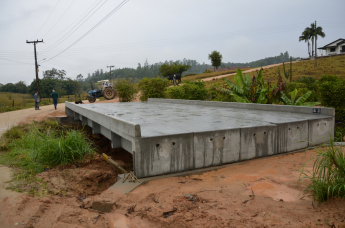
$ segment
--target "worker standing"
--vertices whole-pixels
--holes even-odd
[[[38,93],[37,91],[34,95],[35,106],[35,110],[40,110],[39,107],[40,98],[38,94]]]
[[[52,90],[52,97],[55,109],[56,111],[57,107],[58,97],[58,93],[56,92],[54,91],[56,90]]]

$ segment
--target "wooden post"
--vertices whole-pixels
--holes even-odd
[[[14,100],[13,98],[12,107],[14,107]]]

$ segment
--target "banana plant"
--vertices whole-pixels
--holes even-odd
[[[291,92],[291,98],[289,98],[282,90],[282,97],[281,97],[283,101],[284,101],[286,105],[294,105],[296,106],[303,105],[310,95],[311,95],[312,91],[308,91],[308,92],[301,96],[296,100],[297,95],[298,91],[296,88],[295,90]]]
[[[267,95],[270,91],[269,86],[263,79],[262,69],[261,68],[256,77],[254,76],[251,78],[248,74],[244,75],[243,74],[242,70],[238,69],[236,74],[234,78],[235,80],[235,84],[225,78],[224,80],[229,88],[215,88],[221,91],[230,94],[237,102],[246,103],[256,103],[267,104]]]

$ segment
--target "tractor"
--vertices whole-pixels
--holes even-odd
[[[96,98],[103,97],[109,100],[114,98],[116,94],[116,92],[113,88],[112,85],[113,84],[108,81],[110,80],[104,80],[100,81],[97,81],[102,83],[102,89],[93,89],[92,83],[91,85],[91,89],[92,90],[88,91],[89,96],[87,96],[88,101],[91,103],[95,102],[96,100]]]

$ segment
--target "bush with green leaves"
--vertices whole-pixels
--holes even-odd
[[[305,192],[312,191],[312,195],[314,200],[321,201],[325,201],[333,197],[345,197],[345,161],[344,146],[335,146],[331,138],[329,145],[317,150],[315,155],[309,159],[309,160],[303,167],[300,175],[300,179],[310,179],[311,182],[305,190]],[[314,160],[313,170],[309,172],[306,168],[307,163],[312,161]]]
[[[316,78],[303,76],[299,78],[297,78],[299,79],[292,81],[297,83],[301,83],[305,84],[308,89],[314,92],[317,91],[317,86],[316,81],[318,80],[314,79]]]
[[[204,82],[200,81],[185,81],[183,85],[171,87],[168,88],[166,92],[166,97],[172,99],[176,99],[195,100],[205,100],[207,99],[209,95],[208,91]]]
[[[125,79],[122,79],[118,81],[115,86],[116,91],[119,97],[120,102],[129,102],[135,99],[135,95],[138,91],[134,83],[129,80]]]
[[[170,84],[169,80],[158,77],[156,78],[147,78],[145,77],[138,82],[138,86],[141,92],[140,100],[143,101],[147,101],[148,98],[165,98],[165,92],[167,88]]]
[[[318,101],[317,92],[313,90],[310,90],[308,86],[306,84],[294,81],[287,85],[287,91],[289,94],[295,90],[296,89],[298,90],[297,97],[300,97],[307,93],[308,91],[312,91],[311,95],[310,95],[306,101],[307,102],[314,102]]]
[[[342,79],[332,75],[325,75],[316,83],[319,85],[318,90],[320,94],[321,104],[326,107],[331,107],[335,108],[335,121],[345,123],[345,80]]]

